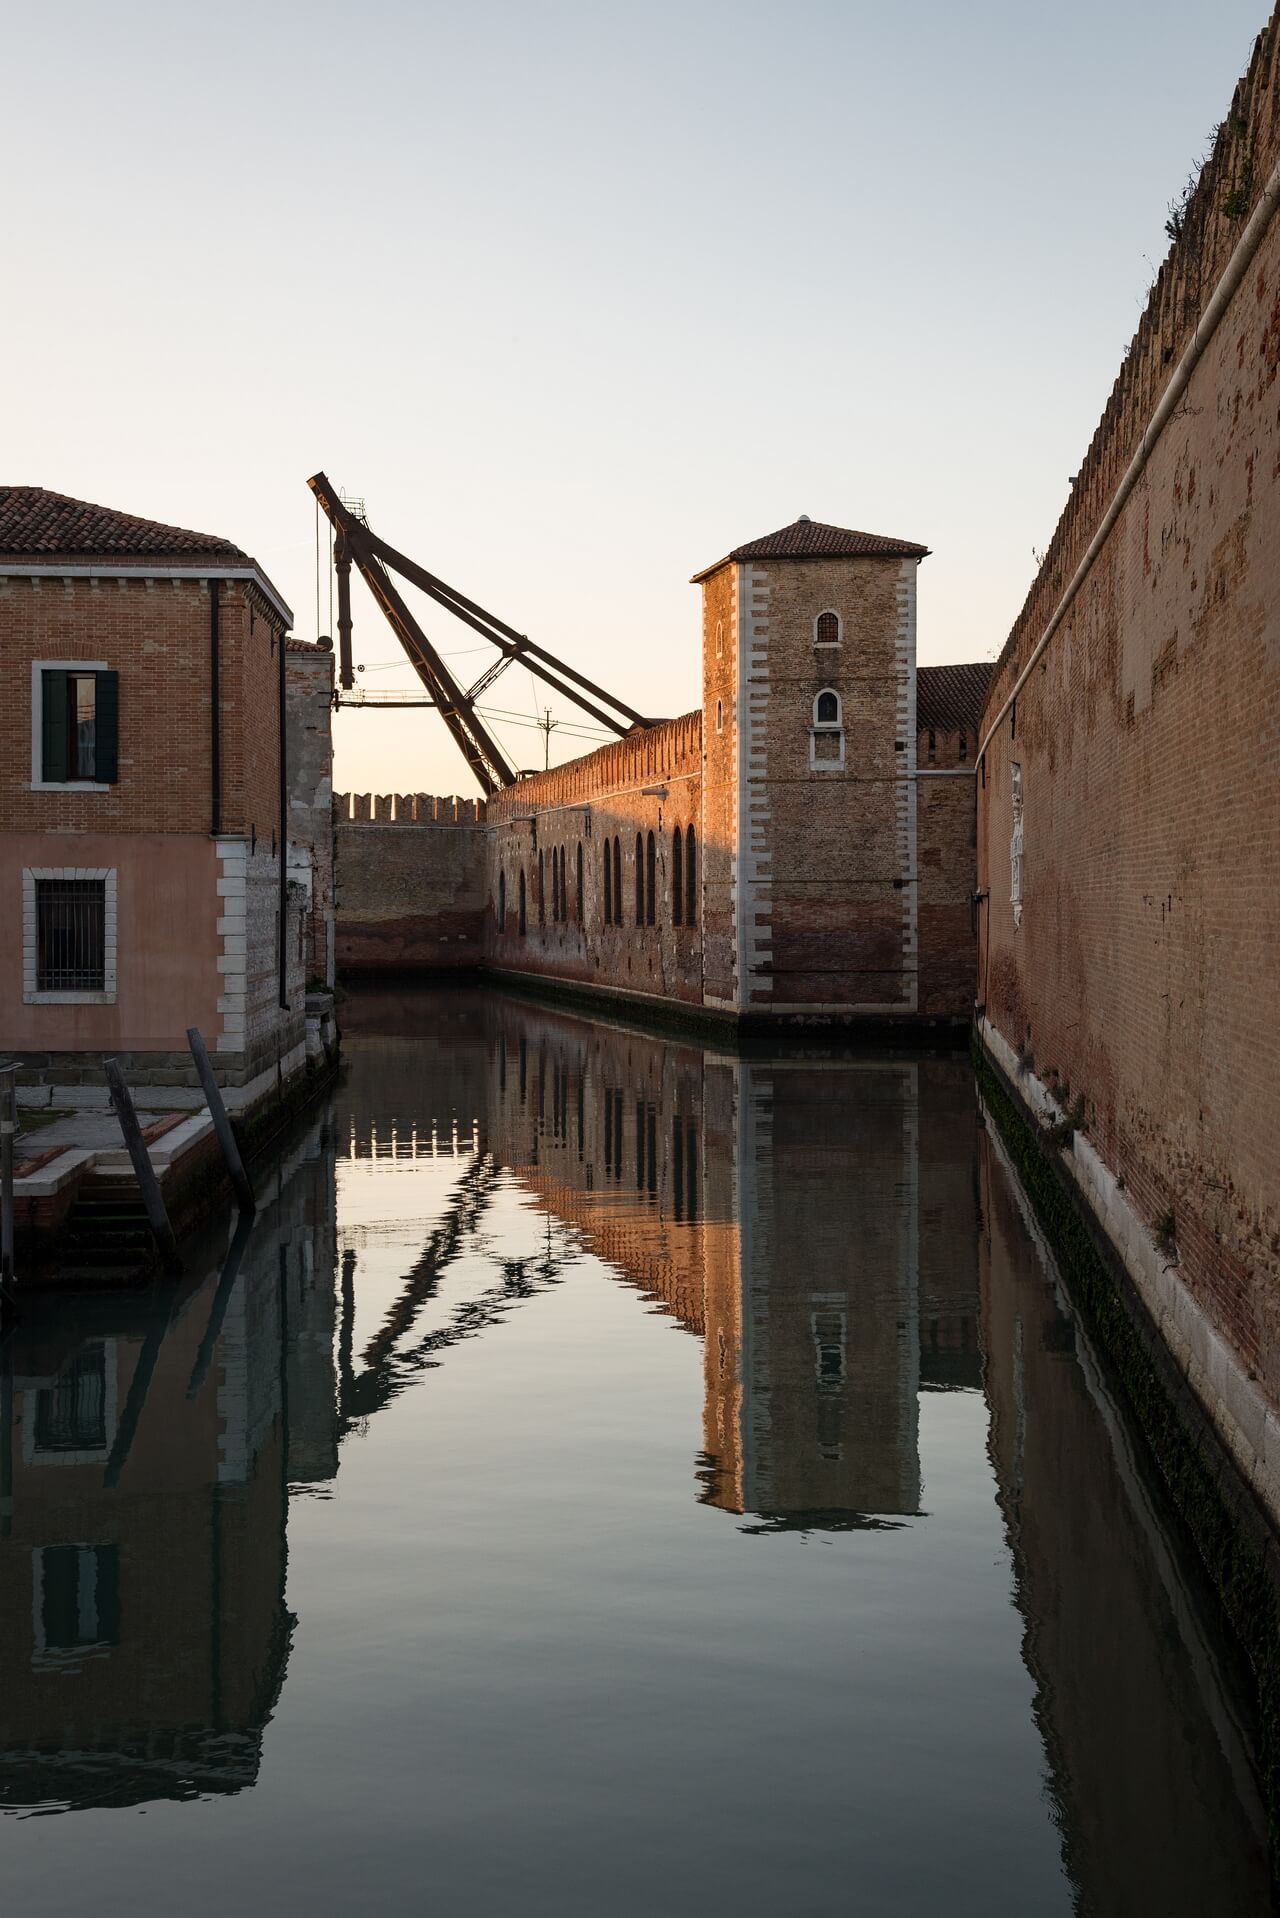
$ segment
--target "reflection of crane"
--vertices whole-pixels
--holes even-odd
[[[354,685],[351,645],[350,570],[354,561],[369,588],[486,796],[514,782],[517,776],[477,712],[475,700],[515,661],[618,735],[653,723],[542,647],[518,632],[375,535],[361,512],[344,501],[322,472],[307,482],[335,530],[334,558],[338,587],[339,683],[348,693]],[[468,689],[459,684],[390,579],[393,571],[492,643],[499,655]]]
[[[460,1303],[447,1324],[428,1333],[407,1348],[400,1345],[424,1306],[436,1296],[442,1275],[458,1255],[467,1237],[474,1233],[494,1190],[501,1169],[491,1157],[477,1158],[458,1183],[442,1218],[433,1229],[421,1254],[406,1276],[400,1294],[361,1356],[362,1370],[357,1374],[353,1362],[353,1340],[355,1251],[344,1251],[342,1269],[342,1318],[338,1337],[340,1413],[344,1430],[385,1406],[416,1374],[436,1363],[435,1355],[505,1317],[512,1304],[534,1295],[559,1279],[559,1265],[552,1255],[549,1230],[547,1249],[530,1276],[527,1260],[501,1260],[503,1279],[476,1298]]]

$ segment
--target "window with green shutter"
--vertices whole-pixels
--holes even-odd
[[[45,668],[41,674],[41,779],[47,783],[69,783],[112,784],[118,779],[118,675],[112,671]]]

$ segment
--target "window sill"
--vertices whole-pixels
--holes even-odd
[[[59,990],[24,991],[24,1003],[33,1005],[52,1004],[112,1005],[116,1003],[116,992],[114,988],[95,991]]]
[[[47,782],[32,780],[26,789],[33,792],[50,792],[111,793],[115,788],[110,784],[100,784],[90,781]]]

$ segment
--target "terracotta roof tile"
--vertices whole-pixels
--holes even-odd
[[[171,559],[214,556],[229,562],[249,563],[248,556],[231,542],[218,537],[166,525],[32,486],[0,486],[0,557],[28,560],[63,558],[94,559],[149,557]]]
[[[917,729],[947,732],[978,729],[994,662],[985,661],[972,663],[917,668]]]
[[[733,549],[725,558],[693,576],[693,583],[698,583],[727,563],[757,559],[792,560],[859,557],[897,557],[924,558],[930,550],[922,545],[900,539],[837,527],[802,517],[792,524]]]

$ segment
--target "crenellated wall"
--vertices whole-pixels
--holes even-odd
[[[485,801],[420,794],[378,795],[338,793],[334,801],[336,892],[336,959],[339,972],[449,971],[474,968],[481,960],[485,893]]]
[[[489,802],[490,842],[486,924],[486,959],[494,968],[653,998],[700,1005],[702,997],[701,772],[701,715],[696,712],[624,738],[566,766],[526,778]],[[696,890],[694,921],[689,924],[687,882],[682,888],[678,925],[673,902],[674,832],[681,832],[683,878],[689,829],[693,831]],[[621,879],[620,901],[614,901],[612,877],[606,919],[606,848]],[[649,835],[653,837],[654,910],[648,911]],[[563,910],[557,908],[556,865],[562,859],[565,878]],[[645,904],[637,911],[637,841]],[[522,930],[520,895],[523,882],[525,902]]]

